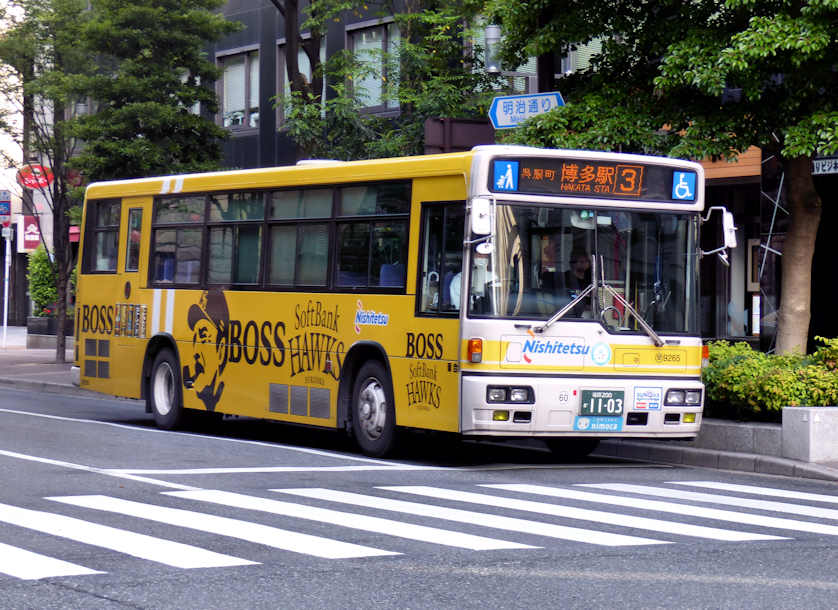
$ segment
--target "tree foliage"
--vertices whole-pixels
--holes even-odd
[[[459,0],[455,2],[409,2],[395,6],[385,3],[371,10],[374,14],[393,17],[400,34],[398,43],[381,52],[373,63],[348,50],[331,56],[320,68],[330,86],[325,102],[313,92],[292,91],[290,99],[280,100],[286,107],[286,119],[282,128],[295,140],[305,156],[321,156],[344,159],[370,158],[419,154],[423,151],[424,123],[427,118],[438,117],[463,118],[485,118],[491,98],[497,94],[498,80],[483,70],[482,49],[474,24],[483,4],[472,0]],[[337,12],[349,10],[359,11],[370,8],[362,2],[326,0],[314,0],[304,27],[323,28],[323,19],[332,18]],[[376,115],[365,112],[363,83],[368,77],[382,81],[382,95],[391,111]]]
[[[838,75],[833,68],[838,44],[838,4],[825,1],[717,0],[596,3],[583,0],[560,1],[538,0],[524,4],[490,0],[490,11],[502,22],[506,38],[504,52],[507,61],[520,61],[522,56],[565,51],[593,40],[602,40],[602,52],[593,59],[591,69],[562,79],[559,84],[568,105],[530,121],[508,138],[514,141],[549,146],[632,151],[683,157],[733,159],[752,144],[781,159],[788,187],[786,195],[792,215],[783,258],[783,280],[777,348],[781,353],[805,349],[810,314],[811,264],[821,207],[811,176],[811,156],[838,152]]]
[[[74,80],[69,88],[80,98],[92,99],[94,112],[80,116],[73,122],[74,134],[87,143],[73,162],[89,178],[99,180],[216,169],[220,164],[222,140],[227,136],[222,128],[192,110],[197,103],[205,113],[217,112],[217,100],[213,89],[207,86],[218,77],[218,70],[205,54],[206,45],[237,29],[239,25],[212,11],[224,4],[219,0],[138,0],[127,3],[116,0],[93,0],[91,14],[83,29],[81,43],[85,50],[97,59],[97,70]]]
[[[69,211],[80,203],[74,192],[70,161],[79,149],[79,143],[72,135],[65,113],[77,101],[70,84],[96,67],[79,43],[81,31],[89,16],[84,0],[16,0],[5,3],[2,16],[7,27],[0,38],[0,70],[3,76],[0,91],[6,104],[23,116],[22,131],[17,131],[11,123],[1,127],[19,143],[27,161],[33,160],[50,168],[55,180],[37,190],[51,214],[35,213],[42,237],[47,230],[43,224],[46,218],[51,218],[52,252],[41,259],[41,270],[48,266],[52,272],[40,276],[54,278],[57,327],[56,359],[63,363],[65,355],[66,300],[73,262],[69,239]],[[24,200],[32,208],[33,192],[24,190]],[[32,293],[37,304],[40,297]]]

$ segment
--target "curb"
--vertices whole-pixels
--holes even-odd
[[[674,445],[683,441],[673,441],[603,440],[594,454],[604,456],[626,458],[635,460],[745,472],[834,481],[838,481],[838,469],[813,463],[802,462],[774,456],[688,447]]]
[[[31,380],[8,378],[0,377],[0,386],[9,387],[15,389],[30,390],[55,394],[64,394],[82,397],[105,399],[109,397],[100,393],[80,388],[73,385],[56,384],[56,383]]]

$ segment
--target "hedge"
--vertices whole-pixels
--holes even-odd
[[[754,350],[745,342],[733,344],[726,341],[709,342],[709,364],[703,371],[703,378],[706,388],[705,415],[724,418],[780,421],[781,409],[786,406],[838,406],[838,338],[828,339],[816,336],[817,341],[823,344],[811,355],[771,355]]]

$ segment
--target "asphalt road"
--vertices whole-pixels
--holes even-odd
[[[397,460],[366,459],[339,435],[245,420],[197,424],[186,432],[158,431],[139,403],[6,391],[0,397],[0,608],[21,608],[612,608],[688,607],[717,608],[835,607],[838,594],[838,488],[835,483],[596,458],[562,464],[540,447],[458,442],[436,436],[412,435]]]

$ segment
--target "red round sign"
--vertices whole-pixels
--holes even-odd
[[[52,170],[48,167],[37,164],[29,164],[21,167],[17,173],[17,180],[23,187],[31,189],[48,187],[53,182],[54,178]]]

